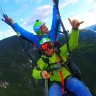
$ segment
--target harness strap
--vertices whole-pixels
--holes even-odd
[[[64,78],[62,70],[60,70],[59,73],[61,78],[62,90],[62,94],[64,94],[65,90],[64,86],[65,80],[64,79],[66,78]],[[62,58],[59,53],[58,51],[58,53],[57,60],[61,60],[56,63],[58,64],[60,64],[63,65],[59,62],[62,61]]]
[[[65,80],[64,82],[64,77],[62,73],[62,70],[59,71],[62,82],[61,81],[62,85],[62,93],[64,94],[65,89],[64,86]]]

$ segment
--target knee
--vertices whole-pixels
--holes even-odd
[[[60,85],[58,84],[54,84],[50,87],[49,92],[49,96],[62,96],[62,90]]]
[[[67,80],[66,85],[66,87],[69,91],[74,92],[77,90],[79,90],[86,87],[85,86],[83,83],[84,82],[82,82],[76,78],[69,78],[71,79]]]
[[[67,83],[67,86],[68,90],[74,93],[78,96],[92,96],[89,90],[85,85],[84,83],[79,80],[75,78],[70,79]]]

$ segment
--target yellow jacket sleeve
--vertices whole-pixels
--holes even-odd
[[[36,79],[42,79],[41,74],[41,73],[45,68],[47,64],[41,59],[43,58],[40,58],[37,63],[37,67],[34,68],[32,72],[32,76]]]
[[[69,45],[70,51],[72,51],[76,48],[78,44],[79,30],[72,30],[70,37],[69,42],[68,41]],[[67,49],[67,45],[65,44],[60,48],[61,52],[60,54],[64,60],[65,62],[66,60],[66,58],[68,54],[67,55],[68,50]]]

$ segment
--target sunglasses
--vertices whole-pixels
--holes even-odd
[[[48,51],[48,49],[52,49],[53,47],[53,43],[51,42],[47,42],[43,44],[42,45],[41,47],[43,51]]]

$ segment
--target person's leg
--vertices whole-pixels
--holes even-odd
[[[75,93],[76,95],[77,96],[92,96],[90,92],[86,86],[85,86],[83,82],[80,81],[76,78],[69,78],[66,82],[66,88],[71,92]]]
[[[58,84],[54,84],[50,87],[48,96],[62,96],[62,89],[60,85]]]

